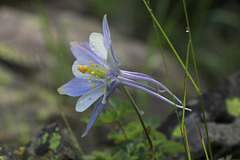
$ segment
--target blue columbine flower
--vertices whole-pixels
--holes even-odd
[[[119,69],[120,63],[116,58],[113,49],[110,37],[110,31],[108,25],[106,14],[103,19],[103,34],[93,32],[89,38],[89,42],[80,42],[72,41],[70,42],[71,50],[76,59],[72,67],[72,71],[75,76],[72,80],[67,83],[59,88],[58,89],[59,94],[65,94],[73,97],[77,97],[81,96],[78,100],[76,106],[76,111],[81,112],[85,111],[88,108],[96,101],[102,97],[100,101],[96,105],[94,109],[85,131],[82,137],[86,136],[88,132],[92,126],[99,116],[106,104],[109,99],[110,95],[121,85],[130,87],[141,90],[152,95],[161,99],[172,105],[175,105],[179,108],[183,108],[182,103],[169,89],[159,82],[155,80],[151,77],[147,75],[140,73],[127,71]],[[159,94],[163,90],[174,96],[174,98],[181,104],[178,105],[167,99]],[[157,87],[155,88],[150,86],[133,80],[141,80],[153,83]],[[189,111],[191,109],[185,108]]]

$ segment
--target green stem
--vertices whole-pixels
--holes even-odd
[[[205,146],[204,140],[201,133],[200,127],[198,121],[197,122],[196,121],[199,132],[201,140],[205,154],[207,160],[209,160],[208,154]]]
[[[121,86],[122,89],[132,105],[140,121],[145,133],[147,138],[152,151],[153,152],[154,160],[158,160],[157,159],[154,147],[152,141],[152,140],[148,132],[144,122],[143,121],[143,120],[134,101],[129,93],[124,86]]]
[[[198,85],[198,93],[200,97],[201,104],[203,117],[204,121],[205,129],[207,137],[208,144],[209,148],[209,152],[211,160],[213,160],[211,146],[209,137],[207,124],[206,119],[204,107],[203,101],[202,94],[200,86],[200,84],[197,68],[196,61],[194,52],[192,40],[190,27],[188,17],[186,5],[185,0],[183,0],[183,4],[184,8],[185,16],[188,29],[189,39],[191,43],[191,48],[193,59],[195,71]]]
[[[190,150],[187,137],[187,132],[185,124],[184,125],[184,131],[185,135],[184,133],[185,137],[185,138],[187,146],[188,160],[191,160]]]
[[[186,90],[187,76],[186,72],[185,72],[184,87],[184,95],[183,104],[183,108],[182,123],[182,128],[184,128],[185,121],[184,123],[185,116],[185,112],[186,100]],[[187,52],[186,63],[186,69],[188,69],[189,54],[190,46],[190,40],[189,40],[187,48]]]

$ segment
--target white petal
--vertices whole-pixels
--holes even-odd
[[[82,112],[86,110],[88,108],[97,100],[103,95],[103,92],[99,89],[101,88],[96,89],[98,88],[94,89],[94,91],[84,95],[79,98],[78,100],[75,108],[77,112]]]
[[[89,43],[90,47],[96,55],[97,55],[103,58],[103,59],[107,59],[107,51],[104,44],[103,35],[99,33],[94,33],[96,32],[92,33],[91,34],[89,38]]]
[[[72,67],[72,71],[75,76],[82,79],[86,79],[92,75],[89,74],[84,74],[82,73],[77,69],[79,65],[83,65],[84,64],[80,63],[81,62],[77,60],[73,63]]]

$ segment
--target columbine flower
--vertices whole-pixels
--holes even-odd
[[[159,82],[155,80],[151,77],[147,75],[140,73],[127,71],[119,69],[120,63],[116,58],[113,49],[110,37],[110,33],[107,21],[106,14],[103,19],[103,35],[100,33],[92,33],[89,38],[89,42],[80,42],[72,41],[70,42],[71,50],[76,59],[72,67],[72,71],[75,76],[72,80],[67,83],[59,88],[58,89],[59,94],[65,94],[73,97],[77,97],[81,96],[78,100],[76,106],[76,111],[81,112],[85,111],[88,108],[96,101],[102,97],[100,101],[96,105],[92,113],[91,117],[89,121],[86,129],[82,137],[87,135],[88,132],[92,126],[99,116],[106,104],[109,99],[110,95],[121,85],[131,87],[143,91],[161,99],[172,105],[177,105],[175,106],[179,108],[183,108],[182,103],[170,90]],[[159,94],[163,90],[174,96],[174,98],[181,104],[178,105],[167,99]],[[141,80],[153,83],[157,87],[155,88],[150,86],[133,80]]]

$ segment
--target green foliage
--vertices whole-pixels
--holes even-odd
[[[53,150],[54,151],[56,151],[57,148],[61,142],[61,135],[60,137],[59,133],[53,133],[53,135],[50,140],[50,144],[49,148]]]
[[[138,122],[130,122],[132,123],[128,123],[124,129],[126,136],[124,136],[122,131],[121,130],[117,131],[112,131],[108,136],[108,138],[112,140],[117,144],[119,145],[115,151],[115,156],[120,157],[119,159],[149,159],[153,158],[151,150],[149,145],[146,139],[141,126]],[[151,127],[153,128],[150,128],[150,134],[153,141],[153,144],[157,153],[157,157],[160,159],[165,159],[164,153],[170,154],[174,154],[179,152],[183,152],[184,150],[183,146],[177,143],[172,141],[168,141],[165,136],[161,133],[157,131],[155,127]],[[149,126],[153,126],[150,123]]]
[[[129,140],[130,139],[134,139],[132,138],[137,137],[141,135],[142,128],[140,124],[136,122],[131,122],[129,123],[128,123],[126,127],[124,129]],[[122,133],[122,132],[117,131],[113,131],[108,135],[108,139],[113,140],[117,144],[125,142],[126,140],[123,134]]]
[[[227,155],[224,159],[224,157],[217,159],[220,160],[232,160],[232,155]]]
[[[176,138],[180,138],[181,137],[181,133],[180,128],[179,126],[176,126],[172,132],[172,136]]]
[[[115,109],[107,109],[103,110],[103,111],[100,116],[94,124],[94,126],[96,126],[101,125],[105,123],[110,123],[119,120],[125,116],[130,114],[134,112],[134,111],[131,107],[130,103],[128,102],[121,103],[121,100],[117,97],[115,98],[110,99],[110,103],[113,107]],[[90,116],[86,116],[82,118],[81,117],[81,121],[87,123],[89,122]]]
[[[111,157],[110,152],[106,151],[102,152],[98,151],[95,151],[93,152],[89,155],[87,155],[83,156],[83,159],[86,160],[114,160],[112,156]]]
[[[5,160],[5,156],[0,156],[0,160]]]
[[[171,153],[172,154],[180,152],[184,152],[184,147],[178,143],[173,141],[168,141],[167,143],[166,141],[162,147],[162,152],[165,153]]]
[[[115,160],[130,159],[128,160],[149,159],[153,159],[152,151],[144,134],[143,129],[141,125],[138,121],[130,121],[129,114],[133,112],[131,105],[127,102],[123,102],[118,98],[113,98],[110,102],[114,109],[115,110],[107,109],[101,114],[95,125],[100,125],[106,123],[112,123],[117,129],[111,131],[108,136],[108,139],[113,141],[115,144],[111,150],[106,150],[103,152],[99,152],[95,151],[88,155],[84,156],[84,160],[101,160],[105,159],[110,160],[114,159]],[[165,160],[166,158],[164,154],[173,154],[185,151],[184,150],[183,146],[175,142],[167,140],[166,136],[156,130],[159,124],[159,118],[153,118],[145,121],[150,135],[151,135],[152,141],[156,151],[156,155],[159,160]],[[89,117],[84,117],[80,120],[88,123]]]
[[[228,99],[226,100],[227,108],[228,113],[233,116],[236,117],[240,116],[240,102],[239,98],[236,97],[232,99]]]

